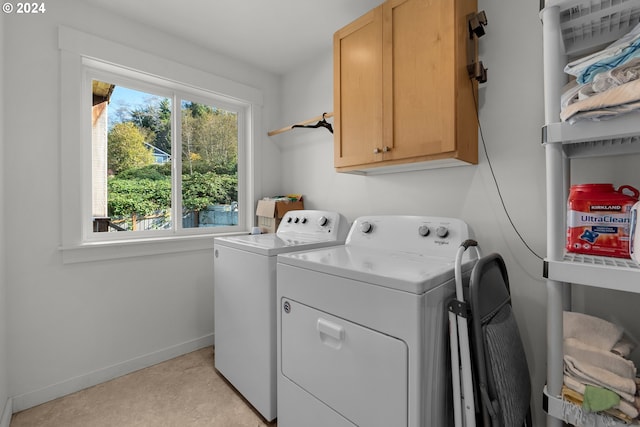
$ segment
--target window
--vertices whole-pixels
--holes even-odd
[[[91,110],[92,184],[91,219],[93,233],[105,233],[168,231],[177,233],[213,227],[223,231],[238,225],[238,212],[243,208],[238,202],[238,159],[239,145],[243,145],[241,130],[245,119],[242,110],[210,94],[187,94],[138,81],[104,73],[89,68],[87,74],[91,91]]]
[[[246,232],[255,220],[254,194],[260,193],[259,171],[253,159],[260,156],[260,144],[253,144],[261,127],[262,92],[258,89],[142,51],[68,28],[59,26],[59,40],[61,65],[61,138],[60,175],[62,204],[61,227],[61,248],[64,263],[178,252],[213,248],[213,236],[221,233]]]

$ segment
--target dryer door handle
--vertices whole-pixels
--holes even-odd
[[[343,327],[335,323],[320,317],[317,321],[316,327],[319,333],[321,341],[326,344],[333,348],[338,349],[340,348],[344,339],[345,331]]]

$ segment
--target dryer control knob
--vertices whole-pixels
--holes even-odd
[[[305,217],[304,216],[301,220],[302,225],[303,224],[307,223],[308,219]]]
[[[366,221],[365,221],[360,224],[360,228],[361,232],[366,234],[371,232],[373,228],[372,224]]]
[[[424,237],[429,235],[430,231],[429,227],[425,225],[423,225],[419,227],[418,231],[419,235]]]
[[[436,229],[436,235],[441,238],[447,237],[449,232],[448,228],[444,226],[441,226]]]
[[[318,225],[323,227],[327,225],[328,223],[328,218],[324,216],[320,216],[322,217],[318,218],[318,222],[317,220]]]
[[[294,223],[296,223],[297,224],[300,220],[297,216],[294,221]]]
[[[290,215],[287,220],[287,223],[291,223],[293,220],[293,219]]]

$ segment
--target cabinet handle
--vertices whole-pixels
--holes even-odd
[[[391,151],[391,147],[385,146],[382,151],[385,153]]]
[[[379,154],[381,150],[380,149],[376,147],[376,148],[373,149],[373,153],[375,154]]]

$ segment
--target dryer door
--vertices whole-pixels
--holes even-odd
[[[356,425],[376,427],[407,426],[407,396],[408,384],[407,347],[403,341],[323,312],[290,299],[282,298],[281,303],[281,367],[283,375]]]

